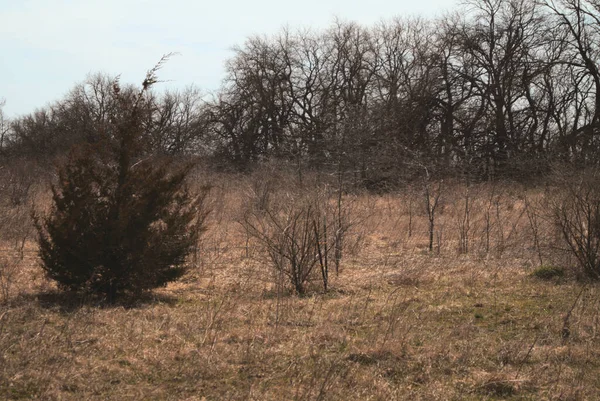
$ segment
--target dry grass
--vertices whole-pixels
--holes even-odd
[[[31,243],[26,248],[8,298],[0,306],[0,399],[89,400],[222,400],[464,400],[509,399],[595,400],[600,396],[600,287],[579,282],[570,275],[552,280],[541,280],[530,275],[539,264],[540,252],[545,263],[570,263],[550,247],[536,248],[523,200],[541,196],[539,192],[513,187],[471,187],[472,207],[469,220],[467,253],[460,253],[460,233],[464,231],[464,186],[448,184],[440,201],[434,253],[428,253],[427,219],[421,193],[417,190],[382,196],[346,196],[356,225],[348,243],[340,275],[332,277],[332,290],[324,295],[316,289],[306,298],[276,291],[269,267],[260,260],[260,250],[246,238],[237,222],[248,202],[245,196],[252,187],[240,178],[215,179],[214,207],[209,230],[199,250],[198,266],[184,279],[136,303],[114,306],[96,305],[93,300],[76,300],[53,292],[52,285],[42,278]],[[552,228],[541,218],[539,232],[542,244],[553,244]]]

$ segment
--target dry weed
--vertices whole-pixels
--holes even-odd
[[[107,307],[57,294],[39,274],[32,246],[13,278],[9,302],[0,306],[0,399],[95,400],[215,400],[219,399],[246,400],[484,400],[488,399],[593,400],[600,394],[599,346],[600,324],[600,289],[594,284],[583,285],[569,276],[548,282],[531,276],[534,267],[539,265],[539,253],[521,189],[480,184],[470,187],[468,246],[459,252],[464,235],[465,188],[448,184],[436,215],[436,230],[440,230],[439,248],[430,253],[427,211],[409,191],[391,195],[348,194],[360,239],[352,252],[345,252],[341,274],[331,276],[330,291],[309,290],[304,298],[276,288],[270,267],[250,256],[257,251],[248,243],[238,223],[246,207],[247,178],[224,176],[213,179],[214,206],[209,231],[199,251],[199,267],[182,281],[171,285],[136,303]],[[542,219],[536,221],[539,244],[552,236],[551,227]],[[552,263],[552,252],[542,247],[544,263]],[[531,191],[526,194],[530,205],[542,192]],[[563,335],[567,319],[569,336]]]

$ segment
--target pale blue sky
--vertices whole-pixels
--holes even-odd
[[[326,28],[337,18],[369,25],[394,16],[420,16],[432,17],[454,9],[457,0],[422,0],[418,1],[388,0],[355,1],[351,0],[303,0],[299,2],[287,2],[283,0],[217,0],[209,2],[196,0],[0,0],[0,99],[6,99],[4,111],[8,118],[30,112],[64,96],[75,84],[84,80],[89,73],[102,72],[121,75],[123,81],[136,83],[142,80],[146,70],[150,68],[166,53],[177,52],[182,54],[171,59],[160,73],[160,79],[171,81],[161,84],[161,88],[182,88],[192,83],[206,91],[217,90],[224,75],[224,61],[232,55],[231,48],[244,42],[247,37],[258,34],[274,34],[285,25],[292,29],[310,27],[317,30]]]

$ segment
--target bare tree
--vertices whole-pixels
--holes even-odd
[[[10,121],[6,117],[3,109],[6,103],[6,99],[0,99],[0,152],[3,152],[7,143],[8,138],[10,131]]]
[[[570,139],[571,145],[579,152],[584,161],[598,162],[597,151],[600,144],[598,137],[600,122],[600,71],[598,64],[600,53],[600,3],[595,0],[547,0],[544,4],[556,15],[557,28],[565,28],[567,36],[557,38],[567,45],[569,52],[561,61],[574,68],[578,91],[576,95],[581,105],[574,116],[576,122],[582,120],[579,126],[575,126]]]
[[[168,91],[161,95],[150,94],[152,98],[148,105],[151,109],[146,124],[146,128],[153,148],[156,152],[172,155],[177,155],[197,153],[205,154],[210,150],[203,141],[206,137],[208,123],[206,118],[205,105],[202,93],[197,87],[191,86],[182,91]]]

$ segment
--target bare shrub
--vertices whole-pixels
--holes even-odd
[[[286,278],[299,295],[303,295],[306,291],[307,284],[318,275],[326,292],[329,287],[329,277],[330,261],[332,257],[336,267],[340,264],[343,234],[348,228],[342,221],[346,214],[338,209],[343,206],[338,199],[331,203],[327,191],[318,190],[313,193],[298,194],[289,192],[280,195],[278,201],[269,203],[266,209],[257,210],[251,208],[244,217],[242,224],[248,236],[256,240],[265,250],[269,260],[279,278]]]
[[[4,246],[9,244],[21,253],[34,231],[34,227],[31,217],[31,213],[36,197],[39,193],[38,189],[41,173],[34,162],[30,163],[22,160],[11,160],[0,165],[0,239],[7,243],[2,245]]]
[[[269,165],[254,173],[249,187],[247,193],[252,201],[252,207],[258,211],[264,211],[268,209],[271,202],[273,194],[277,186],[277,182],[281,180],[281,177],[278,177],[276,172],[272,166]]]
[[[525,205],[525,209],[530,226],[533,238],[533,242],[538,258],[540,267],[544,266],[543,256],[541,247],[540,234],[540,218],[539,207],[537,208],[532,204],[530,199],[526,195],[524,198]]]
[[[2,171],[2,179],[0,183],[0,188],[5,199],[11,206],[18,206],[26,203],[30,196],[30,194],[34,181],[33,176],[34,172],[31,166],[24,162],[18,162],[8,166],[3,166]]]
[[[0,304],[8,302],[17,273],[21,265],[22,259],[21,257],[10,257],[6,255],[2,255],[0,258]]]
[[[564,171],[555,175],[555,183],[558,188],[551,200],[551,213],[556,226],[562,235],[567,251],[576,258],[579,268],[584,275],[593,279],[600,279],[600,170],[594,169],[578,174]]]
[[[458,254],[465,254],[469,253],[470,236],[471,224],[471,214],[473,206],[472,191],[471,186],[469,180],[466,181],[465,190],[463,195],[464,203],[464,208],[462,213],[458,217],[459,237]]]
[[[423,192],[425,197],[425,203],[428,221],[429,223],[429,243],[428,248],[431,253],[433,250],[436,216],[436,212],[439,205],[443,189],[443,182],[441,179],[434,188],[428,171],[426,170],[427,174],[425,179]],[[438,247],[440,242],[440,238],[438,233]]]

